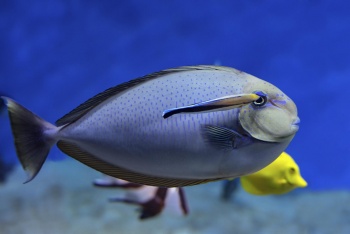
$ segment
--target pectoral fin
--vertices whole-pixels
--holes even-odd
[[[239,148],[240,147],[249,143],[250,142],[249,138],[245,137],[237,132],[233,130],[228,128],[210,125],[205,125],[202,129],[204,138],[211,144],[215,147],[222,149],[230,150]]]
[[[256,94],[251,93],[253,94],[243,94],[227,96],[198,103],[186,106],[174,108],[167,110],[166,109],[163,113],[163,118],[167,118],[175,114],[182,113],[204,112],[211,111],[215,111],[219,109],[230,109],[239,107],[250,103],[255,101],[261,97]]]

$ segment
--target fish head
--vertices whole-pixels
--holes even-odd
[[[297,168],[291,167],[290,167],[287,174],[286,175],[286,179],[290,185],[294,188],[298,188],[297,187],[303,188],[307,186],[307,182],[304,179],[300,174],[299,170]]]
[[[299,167],[296,165],[289,165],[287,169],[285,174],[285,178],[288,183],[291,187],[296,188],[298,187],[303,188],[307,186],[307,183],[301,175],[300,172]]]
[[[307,183],[303,178],[300,173],[300,171],[299,167],[292,157],[288,154],[284,152],[275,160],[278,161],[279,167],[282,171],[281,175],[284,182],[282,187],[283,187],[285,191],[289,191],[299,187],[303,188],[307,186]]]
[[[295,135],[299,128],[298,125],[300,121],[298,117],[297,108],[294,102],[289,97],[276,87],[264,81],[260,80],[259,85],[251,85],[247,88],[247,92],[254,93],[260,96],[259,99],[247,105],[242,106],[239,115],[239,120],[242,127],[247,132],[253,137],[259,140],[269,142],[280,142]]]

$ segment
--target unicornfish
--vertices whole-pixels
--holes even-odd
[[[31,181],[39,172],[52,146],[57,145],[61,151],[88,166],[110,176],[139,184],[162,187],[180,187],[199,184],[223,179],[239,177],[259,170],[268,165],[280,155],[290,143],[298,129],[299,120],[296,106],[290,98],[274,85],[246,73],[229,67],[201,65],[180,67],[156,72],[127,82],[108,89],[89,99],[52,124],[46,121],[8,97],[2,97],[7,107],[17,154],[22,166],[28,175],[26,182]]]

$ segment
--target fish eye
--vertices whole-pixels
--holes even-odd
[[[294,174],[296,171],[297,170],[293,167],[292,166],[289,170],[291,174]]]
[[[259,97],[260,98],[255,101],[252,103],[256,106],[262,106],[266,104],[267,102],[267,98],[266,94],[261,91],[257,91],[253,93],[257,94]]]

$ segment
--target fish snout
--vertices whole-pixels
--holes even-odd
[[[299,177],[295,184],[296,186],[302,188],[307,187],[308,183],[300,176],[300,179]]]
[[[301,118],[297,117],[293,120],[292,121],[291,128],[292,132],[296,133],[299,129],[300,119]]]
[[[300,118],[298,117],[297,116],[293,122],[293,125],[299,125],[300,121]]]

